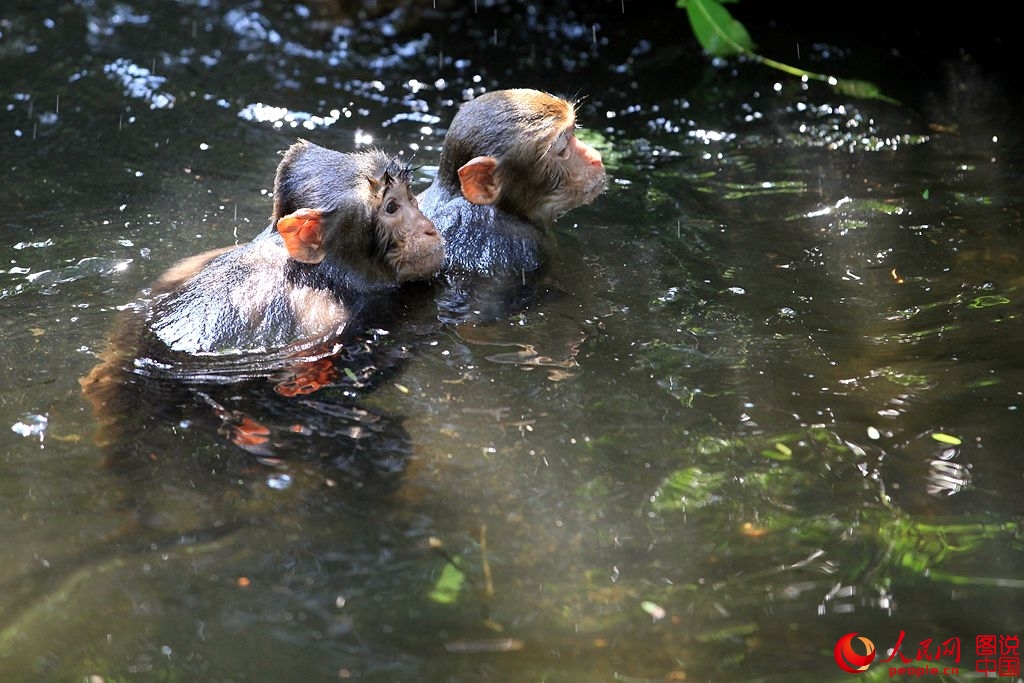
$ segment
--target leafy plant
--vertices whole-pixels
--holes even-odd
[[[738,0],[677,0],[677,7],[685,8],[694,35],[704,50],[710,55],[717,57],[743,56],[756,62],[800,78],[823,82],[840,94],[866,99],[875,99],[899,105],[899,102],[883,94],[878,87],[867,81],[848,79],[839,79],[832,76],[808,71],[773,60],[758,54],[751,38],[743,24],[733,18],[724,4],[734,3]]]

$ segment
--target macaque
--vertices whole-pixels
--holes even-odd
[[[251,242],[240,247],[217,250],[182,261],[155,283],[146,327],[174,354],[217,354],[272,350],[307,340],[322,340],[339,332],[369,300],[403,282],[430,278],[443,263],[443,242],[433,224],[420,211],[409,187],[410,172],[379,151],[344,154],[301,140],[288,149],[277,170],[271,226]]]
[[[141,405],[159,406],[162,411],[190,404],[221,422],[220,429],[232,442],[257,455],[268,456],[283,439],[335,430],[323,417],[315,428],[291,417],[298,406],[279,407],[260,390],[251,403],[260,410],[255,417],[239,405],[251,394],[237,384],[270,379],[278,396],[309,394],[338,379],[337,363],[344,365],[349,384],[365,385],[358,362],[365,355],[369,372],[379,363],[359,339],[367,317],[389,309],[392,293],[404,282],[430,279],[442,265],[444,252],[442,236],[421,212],[409,185],[412,172],[379,150],[340,154],[300,139],[285,152],[276,172],[271,224],[250,243],[213,250],[181,261],[156,280],[134,308],[125,312],[97,366],[80,383],[100,422],[99,442],[130,450],[132,423],[143,424],[153,415],[136,415]],[[344,424],[338,430],[369,433],[362,423],[352,427],[348,408],[324,408]],[[178,396],[169,402],[160,396]]]
[[[444,272],[519,276],[542,267],[550,249],[552,223],[563,213],[591,202],[605,189],[606,180],[600,152],[575,137],[576,119],[574,103],[536,90],[516,89],[488,92],[462,105],[453,119],[444,140],[436,178],[420,196],[420,206],[444,237],[446,245]]]

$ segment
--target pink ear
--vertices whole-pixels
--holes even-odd
[[[471,203],[481,205],[492,204],[497,200],[501,189],[496,173],[498,162],[494,157],[481,156],[472,159],[460,168],[458,170],[463,196]]]
[[[307,208],[303,208],[281,218],[277,224],[277,230],[282,236],[290,257],[298,261],[308,263],[319,263],[324,257],[324,253],[321,248],[322,240],[322,214],[318,211]]]

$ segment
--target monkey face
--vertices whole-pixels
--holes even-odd
[[[322,286],[333,288],[344,282],[353,282],[355,274],[367,285],[380,286],[430,277],[439,270],[444,258],[443,240],[432,222],[422,214],[409,187],[411,171],[379,150],[343,154],[302,140],[290,147],[279,166],[275,186],[274,220],[291,260],[318,267],[299,270]]]
[[[444,258],[444,246],[443,239],[433,224],[420,210],[407,182],[403,180],[393,180],[385,184],[381,201],[376,210],[374,221],[383,260],[399,282],[428,278],[440,269]]]
[[[530,201],[522,206],[530,208],[520,212],[537,225],[548,226],[566,212],[594,201],[606,187],[606,176],[600,153],[592,146],[579,140],[574,134],[575,123],[571,122],[568,126],[549,139],[549,143],[537,150],[540,158],[529,165],[534,169],[533,174],[541,185],[532,191],[516,197],[517,202]],[[521,177],[526,173],[524,169],[517,174]]]
[[[559,134],[552,146],[550,162],[553,174],[560,179],[557,201],[556,213],[563,213],[573,208],[590,203],[602,193],[606,185],[606,176],[600,152],[592,146],[579,140],[571,128]]]

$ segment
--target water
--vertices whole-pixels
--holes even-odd
[[[0,20],[0,150],[5,176],[0,305],[0,426],[7,425],[0,490],[0,669],[4,681],[162,680],[847,681],[832,654],[838,640],[853,631],[872,640],[884,660],[903,632],[901,653],[916,666],[921,641],[960,641],[963,657],[939,656],[935,679],[966,680],[979,664],[976,635],[1018,636],[1022,622],[1021,469],[1021,145],[1018,90],[1001,61],[942,59],[926,50],[886,51],[886,36],[859,44],[806,43],[800,53],[816,68],[876,80],[904,106],[848,99],[753,64],[710,65],[692,46],[681,13],[662,8],[655,21],[631,7],[552,11],[488,4],[372,19],[365,30],[324,27],[298,7],[102,1],[25,9]],[[318,393],[287,402],[245,382],[208,398],[273,420],[279,445],[264,454],[229,444],[210,403],[173,385],[146,384],[128,407],[114,449],[95,443],[96,420],[79,387],[135,293],[180,257],[249,238],[265,227],[277,154],[300,135],[340,150],[371,142],[415,158],[418,189],[429,182],[446,123],[466,93],[523,85],[582,95],[582,135],[602,148],[612,180],[605,196],[559,221],[557,280],[535,306],[491,325],[441,325],[428,292],[414,287],[391,326],[349,350],[351,376]],[[800,39],[807,26],[777,33],[750,21],[766,52]],[[887,679],[890,664],[874,663],[864,677]]]

